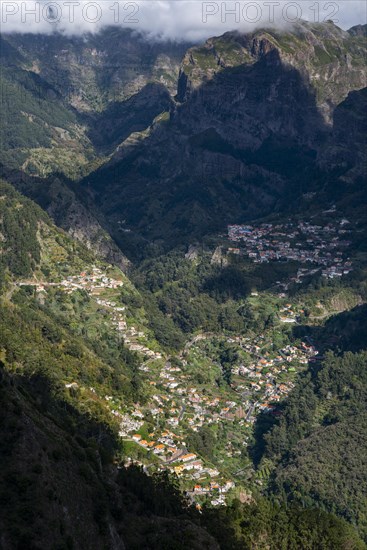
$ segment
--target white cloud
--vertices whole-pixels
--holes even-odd
[[[303,0],[294,1],[280,0],[235,1],[207,0],[43,0],[38,2],[26,0],[1,0],[1,31],[8,32],[51,33],[56,30],[68,34],[82,34],[88,32],[97,32],[102,28],[109,25],[118,25],[143,31],[152,37],[168,39],[196,41],[234,29],[248,31],[273,22],[280,27],[300,18],[312,21],[316,20],[321,22],[330,19],[343,28],[366,22],[366,4],[364,0],[315,1]]]

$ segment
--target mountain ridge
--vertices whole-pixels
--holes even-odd
[[[315,64],[300,68],[304,61],[303,42],[296,41],[301,61],[290,65],[288,51],[267,37],[262,47],[263,31],[257,31],[252,35],[227,34],[217,39],[210,39],[204,47],[195,48],[184,58],[178,83],[178,101],[165,122],[155,126],[142,140],[125,152],[121,161],[118,153],[107,163],[82,181],[82,187],[92,189],[103,213],[112,222],[110,229],[122,247],[126,246],[126,236],[113,230],[120,219],[126,220],[126,228],[144,238],[160,241],[166,233],[186,239],[199,237],[208,232],[222,229],[226,222],[219,222],[221,209],[228,223],[259,217],[299,202],[300,195],[321,186],[317,182],[333,179],[336,167],[330,162],[330,153],[334,147],[332,129],[322,107],[329,92],[327,85],[318,100],[318,90],[305,75],[305,71],[324,71],[324,79],[334,71],[338,84],[333,102],[328,108],[330,113],[354,87],[346,76],[351,60],[337,49],[330,63],[320,63],[320,53],[309,43],[307,53]],[[325,31],[327,37],[336,35],[333,45],[342,40],[349,44],[350,35],[331,24],[315,26],[320,36]],[[355,48],[357,89],[365,85],[365,73],[359,64],[363,47],[358,38]],[[218,65],[218,53],[213,51],[213,42],[232,58],[230,62]],[[365,159],[361,143],[360,156],[352,160],[361,168]],[[196,70],[200,76],[191,90],[190,79]],[[329,161],[322,161],[325,142],[329,149]],[[153,193],[155,209],[150,213],[148,203]],[[314,37],[313,32],[305,30],[306,39]],[[247,47],[238,50],[241,39]],[[168,231],[159,231],[162,221]],[[363,97],[363,90],[356,90],[356,94]],[[334,163],[339,163],[338,156],[334,155]],[[112,194],[114,198],[113,205],[108,199]],[[186,74],[188,65],[192,73]],[[286,201],[279,199],[286,194]],[[289,41],[284,48],[289,50]]]
[[[0,416],[0,503],[0,545],[9,550],[109,548],[115,550],[165,549],[250,550],[267,548],[357,550],[365,548],[367,523],[364,496],[366,369],[366,212],[365,147],[367,90],[362,60],[366,50],[363,26],[343,31],[330,22],[322,25],[301,23],[293,32],[264,28],[248,34],[228,33],[199,45],[148,43],[129,30],[110,29],[84,37],[12,35],[4,37],[1,75],[7,114],[2,135],[0,200],[0,401],[5,414]]]

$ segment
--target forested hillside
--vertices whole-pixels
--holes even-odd
[[[40,287],[59,283],[63,277],[85,268],[95,261],[90,253],[54,227],[47,216],[35,204],[19,195],[10,185],[3,183],[1,189],[2,249],[5,256],[0,314],[1,384],[2,407],[6,412],[0,423],[2,444],[1,461],[2,479],[0,487],[2,506],[1,541],[4,548],[100,548],[194,548],[226,549],[280,547],[287,541],[287,548],[295,549],[307,543],[310,548],[360,549],[363,544],[354,530],[344,521],[324,512],[276,505],[258,494],[248,505],[236,500],[224,510],[204,509],[200,514],[186,501],[178,490],[175,479],[163,473],[149,477],[138,467],[123,468],[124,450],[118,437],[118,425],[104,398],[106,394],[117,396],[121,403],[146,400],[146,386],[140,378],[137,357],[116,338],[106,324],[106,318],[91,317],[87,297],[83,290],[68,294],[50,286],[46,296]],[[139,296],[123,274],[125,303],[132,309],[141,307]]]
[[[310,368],[300,380],[283,409],[283,414],[274,426],[265,428],[267,433],[259,431],[257,451],[262,448],[262,461],[274,468],[269,490],[287,500],[305,506],[314,506],[337,513],[359,527],[361,534],[366,536],[367,489],[365,476],[367,449],[366,413],[367,399],[367,369],[365,307],[359,307],[352,314],[344,313],[340,317],[353,317],[353,329],[350,340],[344,339],[346,346],[365,350],[355,353],[341,350],[336,354],[328,351],[323,359]],[[325,343],[330,341],[330,329],[325,329]],[[337,319],[331,322],[340,327]],[[361,329],[356,330],[359,321]]]
[[[81,36],[65,34],[6,34],[1,37],[1,89],[4,123],[0,132],[0,404],[0,548],[6,550],[300,550],[363,550],[367,543],[367,321],[366,112],[365,26],[342,30],[330,21],[323,23],[300,22],[286,29],[260,29],[247,33],[229,32],[200,44],[154,40],[130,29],[110,28]]]
[[[90,34],[83,37],[65,36],[57,32],[47,36],[28,34],[3,35],[0,42],[1,54],[1,78],[3,113],[3,122],[0,136],[1,144],[0,161],[9,167],[21,169],[30,174],[44,177],[60,172],[73,179],[78,179],[95,168],[113,152],[118,145],[133,133],[145,130],[159,114],[170,109],[171,96],[175,94],[180,60],[187,47],[184,43],[158,42],[152,43],[139,34],[128,29],[109,28],[95,35]]]

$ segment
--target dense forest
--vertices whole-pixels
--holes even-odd
[[[266,463],[272,470],[271,482],[268,490],[283,500],[307,507],[312,506],[338,514],[357,526],[361,534],[366,538],[367,520],[367,487],[365,478],[367,449],[366,413],[367,405],[367,354],[365,350],[358,353],[345,352],[333,353],[328,351],[323,360],[312,367],[300,379],[284,408],[280,417],[271,424],[267,418],[260,419],[257,431],[257,439],[253,449],[254,457],[262,464]],[[365,322],[364,308],[360,308],[360,321]],[[362,344],[366,336],[364,332]]]

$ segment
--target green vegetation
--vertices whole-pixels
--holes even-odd
[[[239,502],[235,502],[232,506],[222,508],[219,512],[215,511],[208,511],[208,522],[210,532],[214,533],[223,549],[280,548],[297,549],[301,548],[318,549],[345,548],[364,549],[364,543],[358,539],[353,529],[347,525],[344,521],[319,510],[306,510],[295,507],[285,507],[264,499],[260,499],[255,503],[241,506]]]
[[[1,352],[0,397],[2,410],[6,411],[0,422],[0,434],[3,443],[0,455],[2,516],[0,522],[4,540],[9,547],[48,548],[55,544],[65,549],[87,543],[89,548],[100,548],[109,545],[111,524],[128,548],[211,548],[218,544],[223,549],[250,548],[266,545],[277,547],[287,541],[287,547],[297,549],[307,543],[309,548],[359,549],[363,547],[354,530],[345,522],[325,512],[284,507],[260,497],[245,506],[237,500],[223,510],[204,507],[199,515],[184,499],[175,480],[164,473],[147,476],[137,467],[121,468],[113,485],[110,480],[112,464],[116,457],[131,455],[144,460],[144,452],[136,453],[130,445],[117,439],[118,426],[102,396],[109,394],[114,402],[144,401],[146,394],[140,380],[139,361],[136,355],[125,348],[106,322],[108,313],[97,312],[88,294],[83,289],[67,294],[56,286],[47,289],[47,301],[30,283],[18,288],[14,283],[25,278],[31,283],[36,277],[59,281],[92,260],[92,256],[51,224],[47,216],[30,201],[25,199],[6,184],[1,184],[1,211],[4,254],[3,293],[0,308],[0,348]],[[146,317],[153,330],[162,338],[168,322],[178,335],[188,333],[194,328],[226,326],[233,314],[229,304],[236,308],[237,274],[226,281],[212,283],[201,298],[199,289],[219,271],[207,261],[197,263],[169,256],[159,270],[160,261],[136,272],[143,294],[136,291],[128,281],[112,295],[140,322]],[[187,441],[188,446],[210,460],[221,451],[220,442],[228,437],[228,432],[205,426],[197,432],[192,432]],[[252,310],[251,327],[263,327],[268,321],[274,306],[270,295],[260,303],[252,296],[245,304],[247,315],[237,314],[244,324]],[[212,349],[221,365],[224,385],[231,382],[231,367],[239,358],[230,345],[220,344]],[[174,310],[178,299],[181,315],[173,320],[165,315],[164,308]],[[195,299],[195,308],[185,309],[181,294]],[[82,507],[82,521],[75,522],[76,507]],[[147,438],[149,422],[141,428],[142,435]],[[169,348],[179,344],[168,339],[164,344]],[[61,512],[66,506],[71,512],[66,518]],[[115,269],[109,273],[117,278],[119,271]],[[243,324],[238,329],[245,330],[247,325]]]
[[[296,270],[296,266],[291,263],[265,265],[260,267],[245,261],[233,259],[228,266],[222,267],[211,262],[211,254],[207,252],[201,254],[196,261],[186,260],[181,248],[163,256],[145,261],[132,275],[134,282],[145,298],[145,307],[148,314],[150,325],[158,341],[168,348],[178,349],[182,346],[184,335],[201,330],[211,332],[225,331],[237,333],[249,330],[260,331],[274,323],[274,313],[277,309],[277,301],[270,294],[257,301],[248,297],[252,290],[269,288],[277,280],[285,278]]]
[[[40,209],[36,207],[29,201],[20,197],[11,186],[0,182],[0,194],[1,198],[0,202],[1,236],[2,234],[1,245],[0,272],[2,281],[7,271],[18,277],[24,277],[31,274],[33,270],[40,261],[40,246],[37,236],[38,224],[46,221],[47,217]]]
[[[291,362],[287,373],[280,375],[280,381],[293,377],[298,382],[286,403],[281,405],[282,416],[260,418],[250,454],[245,450],[230,458],[222,441],[230,441],[233,449],[241,446],[241,439],[252,435],[236,421],[230,426],[203,425],[195,432],[184,419],[188,449],[230,475],[244,465],[241,482],[248,486],[250,475],[254,502],[245,506],[236,501],[222,511],[204,507],[200,517],[188,508],[172,479],[153,476],[147,478],[132,467],[120,471],[122,498],[137,499],[145,511],[178,522],[186,516],[187,533],[199,531],[202,536],[213,536],[223,548],[250,548],[261,541],[276,546],[286,541],[289,548],[297,548],[307,540],[310,548],[317,548],[316,539],[326,548],[363,548],[355,532],[343,519],[356,526],[365,537],[366,512],[362,477],[365,437],[363,410],[366,406],[365,351],[355,355],[348,352],[341,356],[327,354],[323,364],[300,374]],[[97,481],[94,462],[89,459],[87,448],[96,448],[106,466],[116,457],[147,461],[147,451],[130,442],[117,440],[118,425],[104,396],[110,396],[113,407],[128,406],[138,402],[143,406],[151,392],[142,379],[139,357],[125,346],[109,322],[108,308],[95,302],[84,289],[68,293],[56,286],[47,289],[47,300],[30,284],[18,287],[16,281],[58,281],[80,271],[94,260],[92,254],[55,228],[39,208],[3,183],[1,189],[1,228],[3,252],[3,294],[0,309],[0,349],[7,389],[11,380],[16,380],[17,392],[29,407],[39,406],[42,420],[47,408],[49,421],[54,422],[79,442],[71,443],[66,458],[60,449],[45,444],[48,459],[63,464],[76,457],[78,484],[89,483],[103,493],[105,480]],[[347,349],[359,350],[363,340],[365,318],[360,309],[340,315],[313,329],[297,326],[292,337],[289,327],[280,328],[277,318],[283,301],[269,290],[277,279],[287,278],[297,268],[291,264],[257,266],[239,258],[229,258],[229,265],[220,265],[204,247],[193,259],[185,258],[181,250],[143,262],[133,274],[137,289],[125,278],[123,286],[105,295],[123,307],[129,323],[146,327],[149,340],[154,349],[154,338],[168,351],[182,349],[189,336],[204,331],[214,336],[202,345],[187,349],[181,358],[172,358],[172,364],[183,368],[183,357],[187,363],[183,373],[201,386],[206,385],[208,398],[220,395],[229,400],[232,385],[242,383],[231,371],[236,364],[250,364],[250,355],[227,341],[214,338],[216,334],[271,334],[275,349],[304,335],[305,329],[321,349],[330,347],[335,333],[342,332]],[[310,320],[315,313],[313,304],[321,300],[325,307],[352,307],[356,296],[347,286],[331,283],[295,292],[293,299],[301,305],[309,299],[304,318]],[[36,490],[32,480],[47,469],[44,458],[38,458],[27,474],[26,502],[30,501]],[[102,508],[91,512],[103,536],[107,516],[115,514],[105,499]],[[130,517],[137,532],[122,528],[132,548],[141,535],[145,518],[138,529],[136,517]],[[142,437],[147,438],[156,425],[152,417],[139,429]],[[25,535],[26,527],[19,518],[19,531],[10,533],[13,541]],[[10,508],[6,508],[5,521],[10,523],[15,518]],[[268,345],[264,337],[261,353],[269,356]],[[122,277],[118,270],[109,268],[109,276]],[[160,459],[155,458],[149,463],[157,468]],[[4,485],[3,494],[10,493],[9,485]],[[206,525],[209,535],[202,534],[201,528]],[[167,539],[167,547],[174,544],[172,537]],[[155,533],[150,546],[158,544]],[[44,499],[39,496],[41,514]],[[37,402],[29,401],[29,391]],[[86,418],[94,427],[87,429]],[[14,504],[17,517],[23,517]],[[20,453],[16,445],[11,452]],[[257,492],[268,493],[266,499]],[[159,533],[162,520],[157,520]]]
[[[0,133],[1,154],[0,161],[11,168],[22,168],[30,174],[39,174],[45,176],[59,170],[74,178],[82,175],[81,168],[94,157],[93,150],[74,112],[66,106],[61,98],[47,82],[34,73],[22,70],[2,66],[0,83],[2,92],[2,123]]]
[[[109,29],[98,34],[98,38],[91,34],[87,40],[64,36],[57,32],[47,37],[46,44],[43,36],[8,34],[1,36],[1,60],[2,122],[0,134],[1,153],[0,161],[9,168],[23,169],[28,174],[46,176],[61,173],[74,180],[87,174],[108,158],[105,153],[109,154],[133,132],[145,130],[162,111],[168,111],[170,102],[168,89],[173,92],[175,88],[179,61],[185,49],[184,44],[150,44],[137,35],[132,37],[129,29]]]
[[[269,426],[262,426],[268,433],[262,434],[258,439],[258,446],[263,441],[263,460],[270,458],[275,466],[271,490],[286,499],[304,506],[317,506],[325,510],[334,512],[343,517],[358,527],[362,535],[366,536],[367,503],[365,497],[367,489],[363,473],[366,469],[365,458],[367,454],[367,440],[365,412],[367,403],[367,380],[366,375],[367,353],[365,351],[355,354],[348,352],[338,357],[329,351],[321,367],[313,369],[299,380],[297,387],[292,393],[278,422],[269,431]],[[258,430],[260,436],[261,424]]]
[[[319,46],[315,46],[315,52],[317,60],[317,64],[320,65],[324,65],[329,64],[331,63],[333,59],[329,53],[323,48]]]
[[[150,44],[128,31],[116,29],[80,40],[55,33],[51,36],[8,36],[0,40],[4,51],[1,81],[5,122],[0,133],[1,160],[16,185],[52,213],[59,224],[68,229],[76,196],[92,221],[101,220],[95,232],[115,239],[115,251],[126,250],[136,262],[126,275],[56,228],[45,212],[1,180],[0,185],[0,469],[1,543],[5,550],[72,550],[78,548],[226,550],[259,549],[362,550],[367,542],[367,430],[367,317],[365,187],[363,180],[365,91],[347,92],[361,88],[364,44],[357,32],[344,33],[331,23],[321,25],[304,23],[292,34],[267,30],[248,35],[230,33],[189,50],[182,65],[182,93],[175,105],[172,98],[185,45]],[[320,243],[329,272],[302,268],[302,261],[250,259],[229,246],[222,229],[229,224],[263,217],[261,221],[310,220],[323,227],[325,219],[339,219],[345,249],[338,250],[338,237]],[[332,130],[324,119],[338,103]],[[297,234],[297,249],[315,242]],[[76,184],[54,175],[56,171],[83,182]],[[105,162],[126,138],[112,163]],[[13,167],[42,178],[25,178]],[[330,85],[330,65],[336,82]]]
[[[93,259],[91,253],[85,248],[71,239],[63,232],[52,226],[51,221],[44,211],[31,201],[20,194],[10,185],[0,180],[0,231],[2,236],[0,246],[1,251],[0,266],[0,284],[3,285],[5,281],[15,277],[19,279],[26,279],[34,274],[39,277],[46,275],[52,280],[60,279],[72,270],[80,269],[85,261],[89,262]]]

